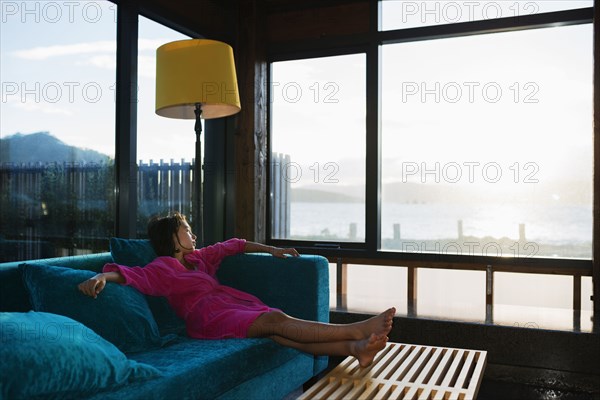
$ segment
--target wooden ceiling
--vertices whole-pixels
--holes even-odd
[[[233,0],[181,0],[177,1],[169,0],[140,0],[139,3],[140,12],[149,17],[162,23],[169,21],[174,24],[177,29],[191,36],[204,37],[230,42],[235,38],[237,22],[237,1]]]
[[[200,36],[225,41],[232,44],[238,35],[239,18],[245,18],[239,12],[242,2],[247,7],[250,2],[268,17],[268,23],[276,33],[268,36],[271,41],[282,37],[297,38],[294,36],[323,36],[326,30],[328,35],[334,30],[344,26],[343,21],[350,21],[349,16],[362,14],[368,10],[369,0],[191,0],[139,0],[138,4],[142,14],[163,23],[167,21],[174,23],[177,29],[192,36]],[[115,0],[115,2],[127,4],[127,1]],[[284,30],[290,30],[289,34],[285,34]],[[310,31],[320,25],[316,31]]]

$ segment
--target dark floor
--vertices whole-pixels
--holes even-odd
[[[494,381],[483,379],[477,400],[600,400],[600,394],[593,394],[561,391],[532,386],[510,383]],[[298,389],[287,396],[282,400],[296,400],[302,393],[302,389]]]
[[[477,400],[552,400],[556,399],[565,400],[600,400],[600,394],[593,394],[577,392],[569,392],[519,384],[493,381],[484,379],[482,382]]]

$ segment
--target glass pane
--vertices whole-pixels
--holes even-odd
[[[586,310],[589,311],[593,310],[593,301],[590,299],[593,295],[593,288],[592,277],[582,277],[582,288],[581,292],[582,292],[581,306],[582,310]]]
[[[164,215],[173,211],[178,211],[186,215],[191,223],[192,177],[193,160],[195,155],[195,133],[193,120],[182,120],[162,117],[155,114],[156,49],[166,43],[177,40],[189,39],[189,37],[146,18],[139,16],[138,66],[138,116],[137,120],[138,140],[138,218],[137,231],[139,237],[145,237],[147,223],[150,217],[159,214]]]
[[[407,268],[403,267],[390,267],[370,265],[360,265],[348,264],[347,299],[347,309],[351,311],[371,313],[379,313],[391,307],[395,307],[397,311],[397,315],[407,315]]]
[[[574,326],[573,314],[573,278],[569,276],[505,273],[494,273],[494,304],[493,319],[496,324],[533,328],[569,330],[573,330]],[[584,308],[585,303],[581,303],[583,309],[580,330],[590,332],[592,327],[590,317],[592,313]]]
[[[485,322],[486,299],[485,286],[486,288],[485,273],[480,271],[466,271],[419,268],[417,274],[417,316],[422,317],[429,317],[480,322]]]
[[[3,2],[0,29],[0,62],[2,94],[0,111],[0,262],[107,251],[107,239],[113,235],[115,216],[114,179],[116,35],[116,5],[109,2]]]
[[[591,258],[592,222],[592,25],[583,25],[383,46],[382,175],[382,248],[392,250],[449,254],[536,257]]]
[[[366,71],[364,54],[278,62],[272,64],[271,101],[271,134],[272,154],[271,173],[272,238],[299,239],[322,241],[364,241],[365,221],[364,199],[365,185],[365,121]]]
[[[416,27],[438,25],[521,16],[580,8],[593,7],[593,0],[571,0],[567,1],[549,0],[523,1],[487,1],[459,1],[445,0],[411,1],[383,0],[381,10],[381,30],[390,30],[412,28]]]

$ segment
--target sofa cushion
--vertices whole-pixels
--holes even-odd
[[[286,372],[294,371],[284,379],[290,378],[290,389],[286,392],[280,387],[278,392],[279,396],[293,390],[311,377],[314,361],[314,357],[293,349],[281,346],[269,339],[240,339],[202,340],[180,337],[176,341],[163,348],[141,353],[132,354],[131,358],[139,362],[150,364],[160,370],[164,375],[152,381],[129,385],[113,393],[104,393],[100,396],[95,396],[93,400],[107,400],[136,397],[162,399],[178,398],[197,399],[214,399],[228,392],[244,382],[255,382],[242,398],[246,400],[260,400],[278,397],[256,397],[253,393],[262,393],[262,386],[277,384],[285,386],[289,383],[285,380],[272,382],[271,378],[283,367]]]
[[[28,295],[23,283],[21,272],[16,268],[0,268],[0,312],[16,312],[25,312],[31,310],[31,306]]]
[[[127,266],[144,266],[154,260],[157,256],[152,247],[149,240],[143,239],[127,239],[114,237],[110,239],[110,251],[115,263]]]
[[[151,245],[149,240],[141,239],[126,239],[114,237],[110,239],[110,246],[111,254],[115,263],[126,266],[145,266],[157,257]],[[185,323],[182,319],[178,317],[164,297],[145,296],[158,326],[161,335],[175,334],[182,335],[186,335]]]
[[[80,323],[61,315],[33,311],[26,313],[0,313],[0,358],[2,362],[0,366],[0,398],[13,399],[20,399],[36,397],[51,398],[78,398],[95,393],[106,388],[114,389],[125,384],[160,376],[160,371],[149,365],[130,360],[114,346]]]
[[[94,276],[95,272],[54,266],[24,263],[20,265],[25,285],[28,290],[32,306],[34,310],[54,313],[70,317],[82,323],[125,352],[136,352],[159,347],[172,337],[161,338],[155,321],[143,294],[131,287],[109,282],[105,288],[96,299],[92,298],[81,293],[78,289],[78,284]]]

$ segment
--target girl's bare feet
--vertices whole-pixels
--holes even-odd
[[[375,333],[377,335],[382,335],[386,336],[391,331],[392,327],[393,318],[396,312],[396,308],[392,307],[378,315],[364,321],[356,323],[357,327],[360,331],[360,335],[355,339],[369,338],[372,333]]]
[[[377,353],[383,349],[388,341],[388,337],[386,335],[382,334],[377,335],[373,333],[368,338],[355,341],[351,347],[351,355],[355,357],[359,362],[360,367],[368,367],[373,361]]]

